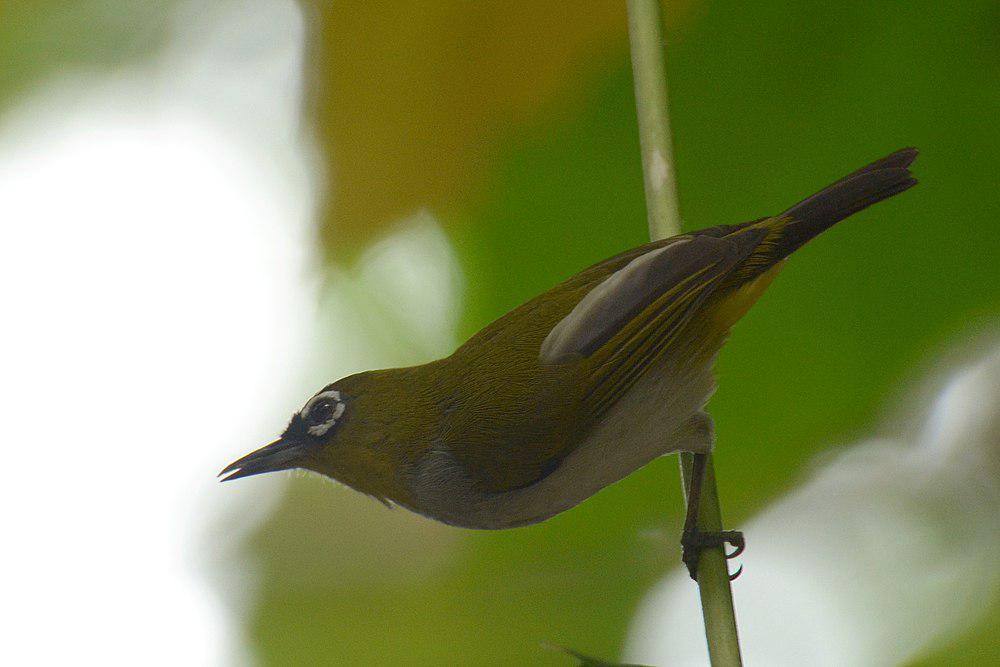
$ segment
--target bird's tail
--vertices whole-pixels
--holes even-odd
[[[826,188],[791,207],[777,217],[789,219],[779,238],[775,239],[777,259],[786,257],[811,239],[841,220],[865,208],[897,194],[915,185],[917,181],[907,168],[919,156],[916,148],[903,148],[844,177]]]

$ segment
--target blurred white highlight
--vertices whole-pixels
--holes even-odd
[[[457,345],[458,316],[463,290],[463,279],[454,249],[434,217],[426,211],[421,211],[399,223],[394,231],[368,248],[354,267],[329,267],[323,284],[320,328],[324,342],[317,350],[310,370],[317,388],[347,374],[371,368],[381,368],[426,362],[452,353]]]
[[[213,474],[232,457],[259,444],[286,414],[274,398],[289,395],[303,360],[314,295],[304,284],[312,197],[297,136],[303,26],[293,0],[252,0],[190,5],[175,25],[178,43],[156,63],[136,65],[109,76],[59,80],[20,107],[0,128],[0,285],[5,324],[2,344],[4,467],[8,472],[0,493],[7,543],[3,551],[5,632],[0,659],[5,664],[121,664],[216,665],[233,657],[236,627],[199,574],[208,494],[235,501],[250,488],[218,487]],[[252,505],[265,511],[269,499],[256,497]],[[237,532],[246,517],[225,529]]]
[[[973,361],[952,369],[928,407],[910,411],[909,421],[923,425],[909,435],[860,443],[824,465],[811,480],[743,527],[748,537],[744,574],[733,587],[741,641],[747,665],[906,665],[954,636],[978,618],[1000,591],[996,554],[1000,548],[1000,346],[994,340],[992,347]],[[626,661],[661,665],[705,665],[708,661],[696,586],[681,571],[673,571],[647,596],[632,624],[626,651]]]

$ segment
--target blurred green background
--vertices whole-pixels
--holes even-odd
[[[788,3],[687,0],[667,7],[668,73],[681,210],[687,230],[772,214],[872,159],[906,145],[920,147],[919,188],[843,224],[797,254],[765,297],[738,327],[718,363],[720,389],[709,407],[719,432],[716,465],[727,523],[736,527],[797,482],[819,452],[869,431],[882,408],[923,362],[957,336],[1000,315],[997,155],[1000,149],[1000,5],[993,1]],[[348,268],[406,217],[424,208],[442,224],[465,276],[458,339],[577,270],[647,238],[623,1],[567,5],[554,2],[471,3],[442,0],[428,3],[303,2],[307,36],[304,119],[317,146],[324,193],[315,236],[325,265]],[[541,647],[546,641],[607,658],[620,657],[628,623],[644,591],[676,562],[683,509],[675,458],[659,460],[574,509],[541,525],[502,532],[464,532],[385,508],[311,477],[291,478],[279,504],[231,557],[253,563],[260,588],[243,619],[249,650],[264,664],[567,664],[565,655]],[[107,67],[154,52],[166,37],[157,27],[170,2],[119,13],[116,3],[82,2],[70,11],[61,2],[5,2],[0,7],[0,51],[8,64],[0,78],[0,111],[55,70]],[[918,664],[1000,664],[1000,608]]]

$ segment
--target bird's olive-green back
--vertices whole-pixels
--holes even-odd
[[[446,443],[452,454],[486,491],[507,491],[532,484],[553,470],[581,441],[597,419],[635,383],[645,370],[670,350],[670,341],[680,341],[678,333],[735,266],[749,259],[767,232],[738,236],[745,224],[702,231],[705,237],[723,236],[727,230],[735,240],[718,240],[694,265],[700,267],[682,280],[654,292],[632,318],[611,330],[594,352],[554,364],[542,363],[539,350],[548,335],[592,290],[634,260],[651,252],[692,238],[688,235],[646,244],[592,266],[498,319],[441,362],[435,372],[450,378],[446,388],[437,397],[441,415],[436,436]]]

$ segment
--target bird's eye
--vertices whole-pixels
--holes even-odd
[[[344,402],[341,398],[340,392],[335,390],[328,390],[313,397],[306,405],[301,414],[308,427],[308,432],[315,436],[321,436],[327,433],[337,422],[344,413],[346,407]]]
[[[333,415],[336,404],[330,399],[323,399],[310,406],[307,416],[307,420],[312,424],[322,424],[329,420]]]

